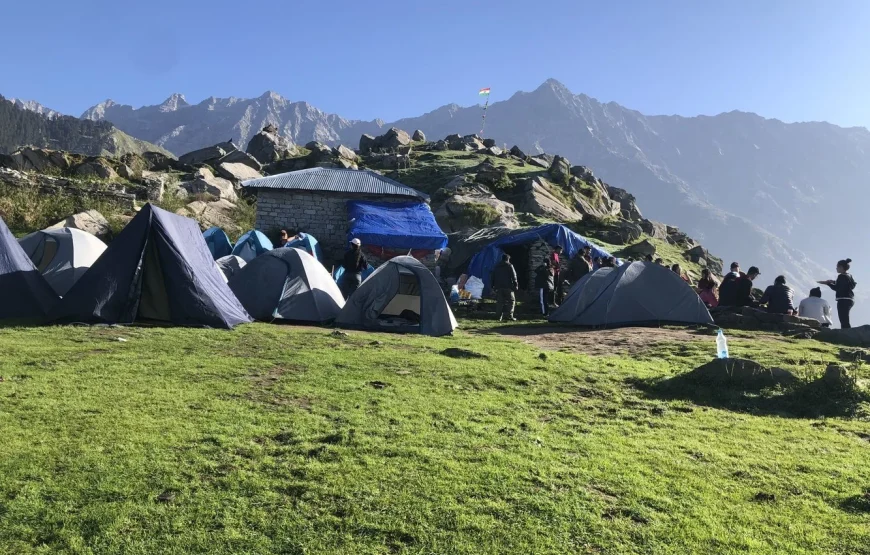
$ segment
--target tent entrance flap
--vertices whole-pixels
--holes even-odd
[[[171,322],[171,313],[169,299],[164,279],[158,251],[153,235],[148,242],[143,262],[141,294],[138,310],[138,317],[142,319]]]

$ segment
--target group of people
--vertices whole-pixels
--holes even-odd
[[[739,263],[735,262],[731,264],[729,273],[718,283],[707,268],[703,270],[697,288],[700,297],[708,307],[742,307],[765,308],[769,313],[795,315],[818,320],[822,326],[828,327],[832,326],[831,309],[829,303],[822,298],[821,288],[817,287],[811,289],[808,297],[803,299],[796,307],[794,301],[794,291],[787,285],[785,276],[777,276],[773,284],[767,287],[759,300],[752,296],[753,283],[762,274],[756,266],[750,267],[746,273],[741,272]],[[854,290],[857,284],[849,271],[852,260],[847,258],[838,262],[836,269],[838,276],[836,280],[825,280],[817,282],[830,288],[835,291],[838,317],[842,329],[851,328],[850,312],[854,304]]]

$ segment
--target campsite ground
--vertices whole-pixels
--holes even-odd
[[[0,553],[690,553],[870,553],[870,407],[865,394],[855,389],[833,398],[819,395],[810,383],[840,351],[822,343],[743,334],[731,335],[732,353],[795,371],[805,381],[796,389],[747,392],[687,386],[677,377],[710,359],[713,336],[679,329],[565,333],[542,325],[507,326],[467,319],[455,337],[437,339],[255,324],[231,332],[177,329],[65,327],[0,331]],[[863,366],[851,368],[864,381],[870,374]]]

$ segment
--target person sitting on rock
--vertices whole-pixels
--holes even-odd
[[[769,313],[791,315],[796,311],[793,303],[793,290],[786,285],[786,277],[781,275],[775,278],[774,286],[768,286],[759,302],[760,305],[767,305],[767,309]]]
[[[555,289],[554,279],[554,275],[550,261],[546,258],[542,263],[535,271],[535,286],[538,290],[541,313],[545,317],[549,315],[549,308],[553,301],[554,287]]]
[[[805,318],[811,318],[819,321],[822,327],[831,327],[833,322],[831,316],[831,306],[822,296],[821,288],[816,287],[810,290],[809,296],[801,301],[798,308],[798,316]]]
[[[690,282],[689,278],[685,275],[684,274],[682,269],[680,265],[678,264],[673,264],[671,268],[671,271],[677,275],[683,280],[687,283],[691,283]]]
[[[734,306],[741,307],[753,307],[757,305],[752,295],[752,289],[753,281],[760,275],[760,271],[756,266],[751,266],[746,274],[742,274],[737,280],[735,287],[736,291],[736,301]],[[721,303],[721,286],[720,288],[720,305]]]
[[[740,267],[738,262],[732,262],[730,268],[730,272],[725,275],[719,287],[719,306],[737,306],[737,283],[743,274],[740,271]]]
[[[701,271],[701,278],[698,282],[697,290],[700,298],[709,308],[716,308],[719,304],[719,299],[717,295],[717,290],[719,285],[712,275],[709,269],[706,268]]]

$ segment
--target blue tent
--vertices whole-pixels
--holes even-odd
[[[552,246],[561,246],[564,250],[563,254],[571,259],[586,246],[590,246],[594,257],[606,258],[611,256],[608,252],[598,247],[580,235],[561,224],[547,224],[526,230],[522,230],[499,238],[474,255],[469,264],[467,275],[479,277],[484,283],[485,288],[488,292],[492,270],[501,259],[503,252],[501,247],[505,247],[543,241]]]
[[[347,206],[349,221],[348,242],[357,237],[364,244],[390,249],[415,250],[433,250],[442,249],[448,245],[447,237],[439,227],[428,205],[421,202],[399,202],[401,203],[348,201]]]
[[[38,322],[44,319],[47,313],[58,300],[57,295],[36,267],[7,227],[4,221],[0,217],[0,320]]]
[[[211,227],[203,233],[208,248],[215,260],[232,254],[233,246],[224,230],[219,227]]]
[[[109,246],[103,254],[75,284],[49,314],[49,319],[60,322],[129,323],[143,320],[198,327],[231,328],[240,323],[251,322],[250,317],[229,288],[209,252],[198,225],[195,221],[146,204]]]
[[[273,245],[266,235],[259,231],[251,230],[240,237],[234,246],[231,254],[238,256],[248,262],[260,255],[273,249]]]
[[[288,242],[283,246],[289,248],[298,248],[304,250],[313,256],[319,261],[323,262],[323,257],[322,250],[316,238],[312,235],[305,233],[299,233],[301,237]]]
[[[335,269],[333,273],[333,278],[336,283],[340,283],[341,278],[344,272],[344,268],[342,265],[338,265]],[[374,272],[375,268],[369,264],[366,269],[361,272],[361,278],[363,282],[367,278]]]

